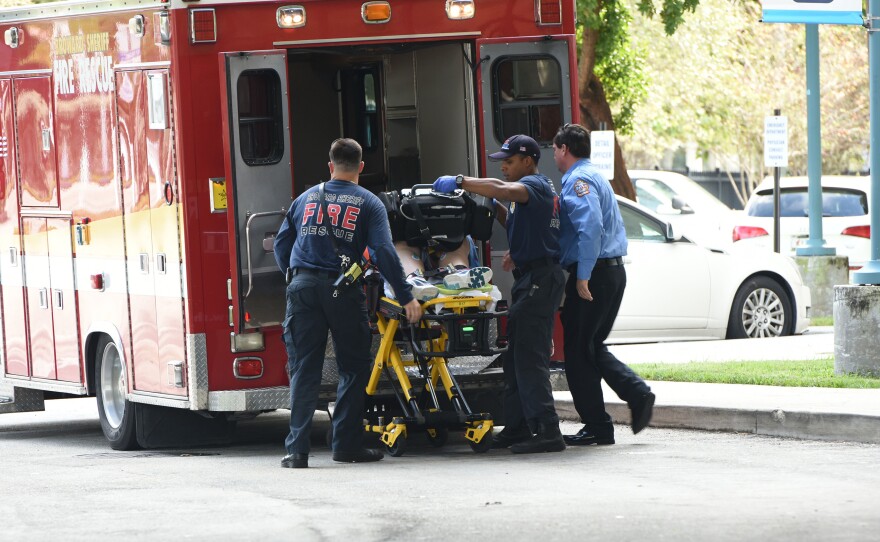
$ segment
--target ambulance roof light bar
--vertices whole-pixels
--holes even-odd
[[[473,0],[446,0],[446,12],[449,19],[456,20],[461,20],[473,18],[475,13],[475,6]]]
[[[389,2],[385,1],[372,1],[362,4],[361,12],[362,19],[365,23],[372,24],[378,24],[387,23],[391,17],[391,7]]]
[[[277,25],[281,28],[296,28],[303,27],[306,23],[306,12],[304,6],[293,5],[295,6],[284,6],[277,9],[276,16]]]

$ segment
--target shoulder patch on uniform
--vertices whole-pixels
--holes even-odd
[[[577,179],[574,184],[573,188],[576,194],[580,197],[582,197],[589,194],[590,190],[589,185],[584,179]]]

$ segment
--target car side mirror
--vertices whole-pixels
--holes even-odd
[[[681,196],[673,196],[671,202],[673,209],[679,210],[681,214],[694,214],[694,211]]]
[[[667,242],[676,242],[681,240],[681,236],[674,233],[672,224],[666,222],[666,228],[665,235]]]

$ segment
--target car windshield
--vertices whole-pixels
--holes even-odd
[[[825,188],[822,192],[823,217],[863,216],[868,214],[868,205],[866,193],[857,190],[831,189]],[[804,217],[808,216],[809,205],[807,187],[802,188],[782,189],[780,195],[780,217]],[[747,210],[748,216],[765,217],[773,217],[773,191],[763,191],[754,195],[753,199]]]

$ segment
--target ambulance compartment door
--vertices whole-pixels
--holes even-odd
[[[478,72],[479,88],[479,100],[482,110],[482,158],[485,162],[484,176],[503,179],[500,163],[487,160],[488,154],[496,152],[508,137],[519,134],[529,135],[541,145],[541,157],[538,165],[541,173],[551,178],[559,194],[561,173],[557,171],[553,160],[552,141],[559,127],[578,116],[573,110],[576,87],[571,78],[577,76],[575,65],[573,36],[554,36],[520,40],[500,39],[477,40],[478,58],[482,60]],[[508,247],[505,229],[496,227],[491,240],[493,269],[501,269],[501,260]],[[505,299],[510,299],[511,274],[497,273],[494,280]]]
[[[223,136],[229,152],[226,158],[226,177],[232,281],[233,318],[236,331],[280,324],[285,312],[285,277],[276,264],[273,252],[273,241],[292,199],[292,180],[287,72],[287,56],[285,51],[256,51],[221,54],[221,83],[226,93]]]

